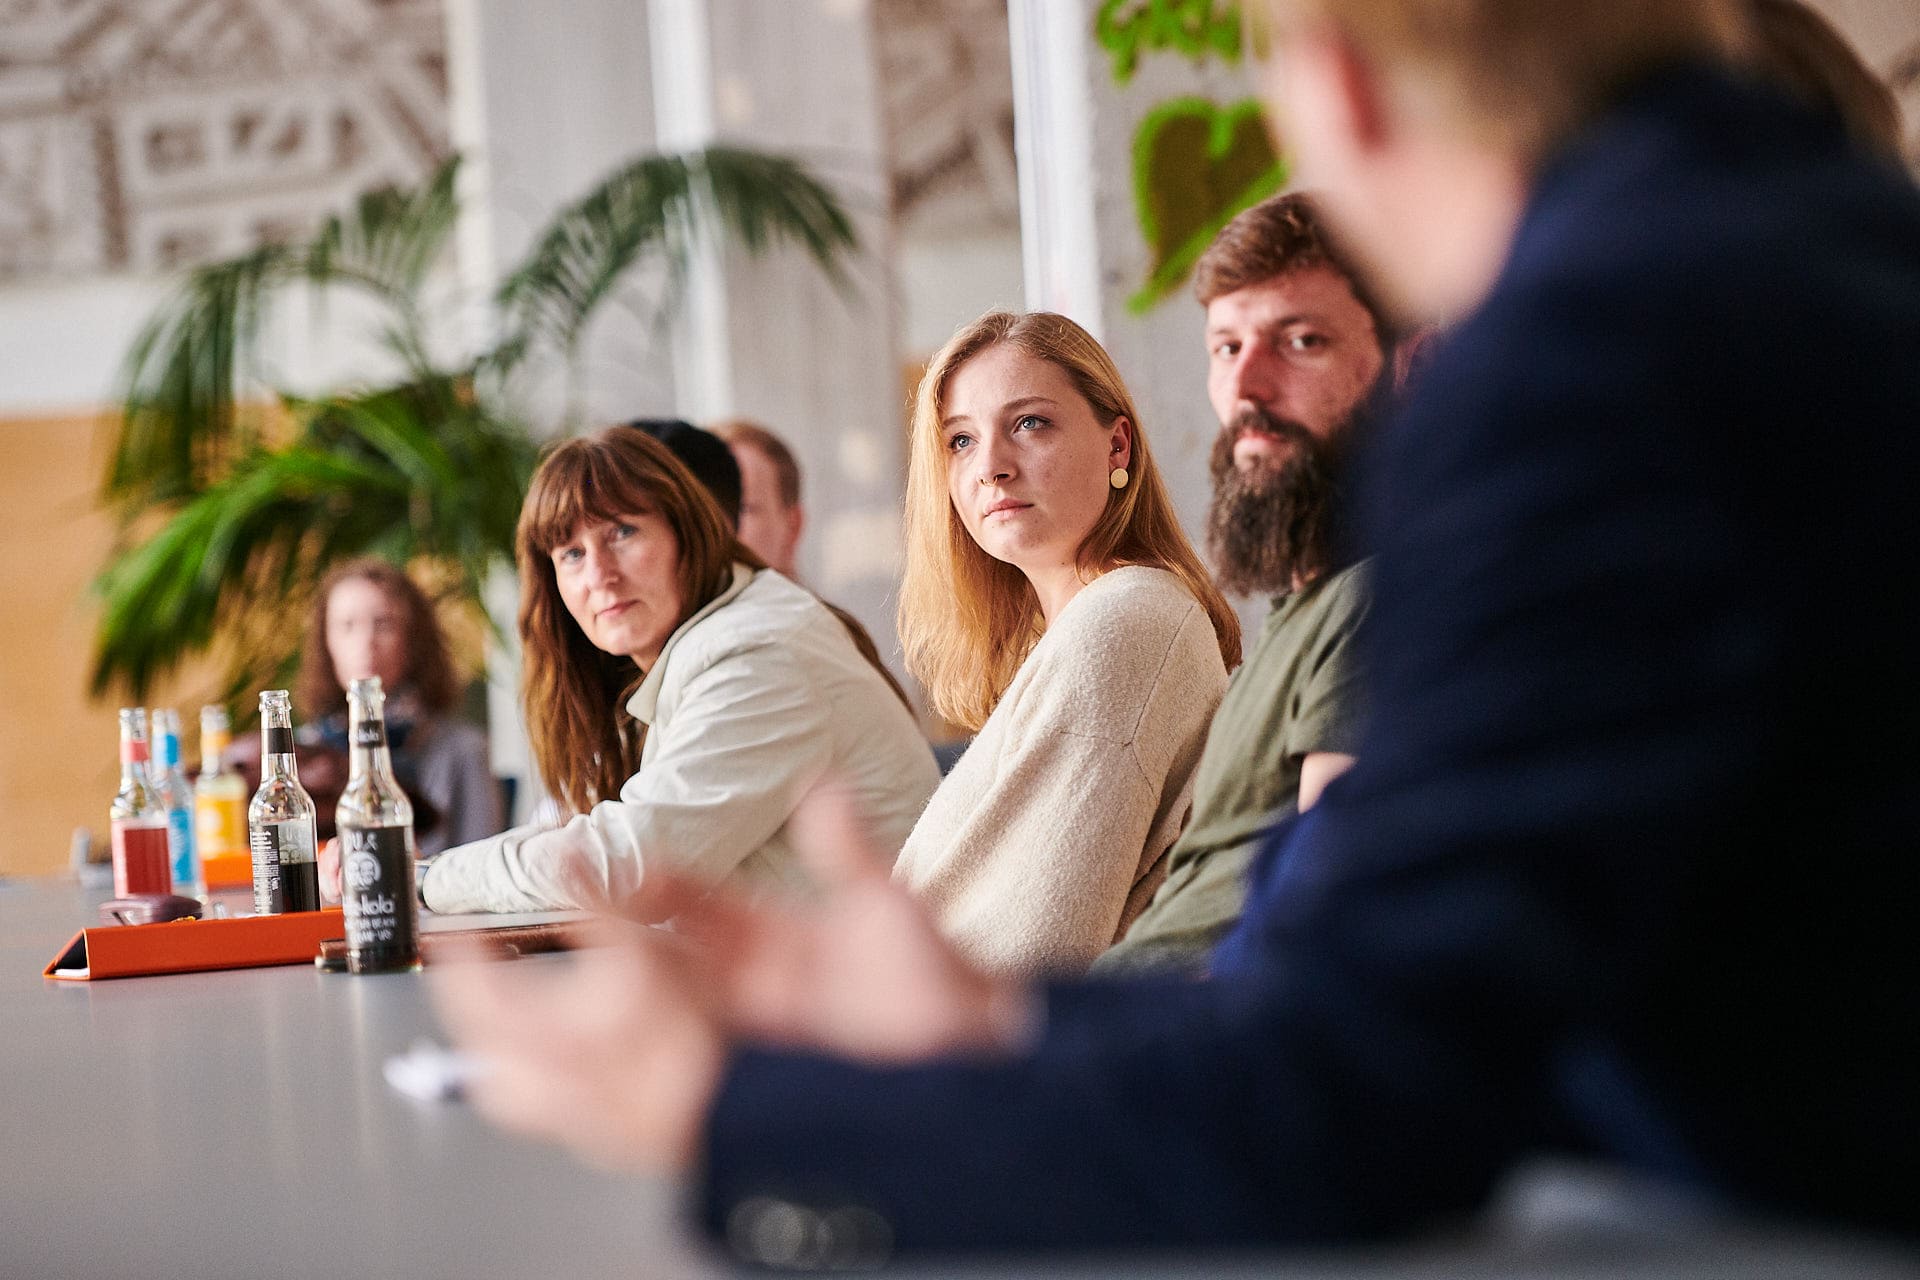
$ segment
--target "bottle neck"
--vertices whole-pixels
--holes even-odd
[[[297,780],[297,764],[294,751],[293,734],[290,724],[274,724],[271,719],[262,728],[262,779],[277,778]]]
[[[120,741],[121,785],[123,789],[135,785],[145,785],[147,778],[147,764],[149,757],[149,745],[146,741],[124,737]]]
[[[203,775],[213,775],[223,771],[223,755],[229,743],[225,737],[203,733],[201,753],[201,770]]]
[[[353,723],[350,740],[349,775],[351,780],[371,775],[389,784],[394,784],[390,749],[386,738],[384,720],[380,718],[358,718]]]
[[[180,762],[179,742],[177,737],[171,734],[164,734],[158,739],[157,758],[160,767],[170,770],[178,766]]]

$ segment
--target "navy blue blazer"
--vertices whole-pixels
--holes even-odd
[[[1481,1203],[1496,1175],[1530,1150],[1565,1141],[1749,1209],[1920,1233],[1920,490],[1920,200],[1909,180],[1851,151],[1839,132],[1760,90],[1706,69],[1674,69],[1643,84],[1543,171],[1498,284],[1435,356],[1408,410],[1374,443],[1360,525],[1377,560],[1366,655],[1374,712],[1356,766],[1263,862],[1246,920],[1215,981],[1059,985],[1039,1044],[1019,1058],[878,1071],[804,1055],[746,1051],[732,1064],[709,1120],[703,1196],[713,1230],[750,1195],[873,1210],[904,1247],[1224,1246],[1316,1241],[1411,1229]]]

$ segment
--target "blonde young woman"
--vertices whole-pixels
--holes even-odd
[[[1192,777],[1211,717],[1240,653],[1238,622],[1180,529],[1127,390],[1106,352],[1079,326],[1059,315],[995,313],[963,329],[936,355],[919,388],[912,430],[906,519],[907,565],[898,621],[909,665],[940,715],[978,733],[906,841],[894,873],[932,906],[948,936],[977,964],[1001,972],[1081,971],[1120,935],[1151,896],[1188,812]]]
[[[703,880],[776,886],[801,880],[788,843],[788,822],[801,798],[825,777],[852,789],[882,839],[904,837],[939,779],[930,751],[910,713],[833,612],[740,546],[715,500],[667,447],[638,429],[617,427],[559,444],[536,471],[517,529],[524,702],[531,745],[542,779],[572,817],[556,829],[523,828],[448,851],[426,869],[421,897],[435,911],[522,911],[624,901],[639,888],[650,861],[663,859]]]

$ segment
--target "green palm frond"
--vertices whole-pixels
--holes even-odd
[[[238,655],[230,679],[240,685],[272,675],[301,638],[298,607],[329,564],[371,553],[401,564],[425,557],[457,568],[463,597],[477,599],[489,566],[511,556],[514,521],[537,451],[523,429],[493,420],[461,390],[461,379],[442,378],[348,397],[285,403],[302,425],[298,441],[282,449],[253,448],[221,478],[183,506],[150,537],[118,558],[95,582],[105,606],[97,635],[92,687],[96,697],[118,682],[139,699],[187,655],[205,650],[262,614],[296,619],[264,642],[256,636]]]
[[[91,679],[96,697],[117,684],[139,700],[187,657],[219,647],[231,655],[227,694],[284,680],[300,639],[300,610],[327,567],[353,555],[377,554],[399,564],[426,558],[452,572],[449,595],[477,603],[488,573],[512,557],[514,525],[538,453],[529,430],[507,410],[514,368],[538,355],[570,355],[581,331],[628,271],[647,261],[665,266],[670,295],[705,237],[725,238],[755,253],[780,244],[797,245],[838,284],[857,241],[836,195],[793,160],[718,147],[688,156],[646,156],[622,168],[557,216],[499,293],[501,341],[456,369],[434,363],[424,298],[458,223],[457,161],[450,160],[421,189],[373,191],[301,244],[274,246],[192,271],[144,327],[122,366],[123,418],[107,469],[105,495],[123,518],[122,542],[94,585],[103,602]],[[280,292],[300,284],[352,288],[377,302],[374,332],[406,369],[396,384],[307,399],[259,394],[258,338]]]
[[[108,464],[105,492],[112,504],[134,511],[191,497],[205,488],[256,435],[260,410],[245,408],[261,327],[278,293],[294,281],[355,287],[380,301],[391,316],[381,330],[386,344],[415,372],[426,372],[425,333],[417,299],[428,274],[447,247],[458,213],[455,190],[458,162],[451,159],[419,190],[382,189],[363,195],[349,213],[328,218],[307,244],[268,246],[233,260],[196,268],[142,330],[122,369],[123,424]]]
[[[123,506],[175,500],[196,493],[225,468],[233,450],[249,439],[235,386],[245,375],[268,296],[295,274],[294,255],[281,246],[268,246],[246,256],[193,271],[143,328],[124,362],[122,376],[123,423],[108,465],[105,488],[108,499]]]
[[[444,162],[426,184],[416,189],[382,188],[363,194],[349,214],[330,217],[307,245],[303,264],[307,278],[320,283],[355,281],[400,303],[411,303],[444,252],[457,223],[459,211],[456,187],[460,163],[456,156]]]
[[[782,243],[801,247],[835,283],[844,283],[843,258],[858,250],[855,229],[835,194],[793,159],[734,148],[717,147],[690,154],[646,156],[621,168],[556,216],[538,238],[526,261],[503,282],[498,296],[509,323],[509,341],[522,350],[540,341],[569,353],[586,324],[624,276],[643,259],[656,258],[666,269],[670,299],[683,279],[700,236],[724,232],[753,254]]]

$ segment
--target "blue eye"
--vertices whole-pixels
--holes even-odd
[[[580,558],[582,551],[578,546],[568,546],[556,549],[551,553],[551,558],[558,564],[570,563]]]
[[[972,437],[965,433],[957,433],[947,439],[946,448],[951,452],[956,452],[969,446],[972,442]]]
[[[1047,419],[1033,414],[1022,415],[1014,424],[1015,430],[1043,428],[1049,424]]]

